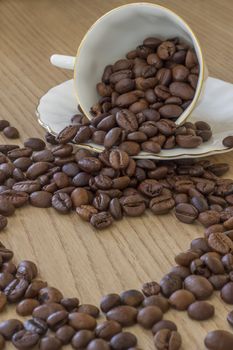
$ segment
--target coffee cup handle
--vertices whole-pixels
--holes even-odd
[[[63,55],[55,54],[51,56],[50,59],[51,64],[60,68],[68,69],[73,70],[74,70],[75,63],[76,57]]]

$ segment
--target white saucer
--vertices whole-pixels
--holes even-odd
[[[199,106],[193,112],[188,120],[193,122],[199,120],[205,121],[212,126],[213,136],[210,141],[204,143],[197,148],[193,149],[188,149],[176,148],[169,150],[163,150],[157,155],[151,154],[147,152],[141,152],[136,158],[164,159],[195,158],[227,152],[231,150],[222,145],[222,141],[226,136],[233,135],[233,84],[228,83],[221,80],[209,77],[206,84],[205,94]],[[77,109],[77,102],[73,86],[73,80],[69,80],[50,89],[40,100],[36,111],[36,115],[40,124],[48,131],[55,135],[59,133],[64,127],[70,124],[70,120],[73,115],[79,113]],[[81,147],[93,149],[98,152],[102,151],[104,147],[91,143],[86,143]]]

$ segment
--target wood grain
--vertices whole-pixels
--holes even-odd
[[[14,250],[16,259],[32,259],[39,265],[40,275],[52,285],[58,287],[68,296],[78,296],[82,302],[98,303],[101,295],[114,291],[119,292],[124,289],[139,288],[142,282],[150,280],[159,280],[169,269],[177,252],[188,247],[191,240],[202,234],[203,230],[199,225],[190,226],[177,222],[173,215],[156,217],[148,213],[141,218],[125,219],[106,231],[98,232],[82,221],[75,215],[60,216],[53,210],[28,208],[19,210],[9,221],[9,227],[0,237],[5,244]],[[34,113],[39,97],[51,87],[71,77],[69,72],[56,69],[50,65],[49,58],[52,53],[74,54],[85,32],[96,19],[107,11],[126,2],[118,0],[39,0],[0,0],[0,118],[9,119],[13,125],[17,126],[23,139],[29,136],[43,136],[43,130],[37,123]],[[232,58],[233,52],[233,33],[232,28],[233,6],[231,0],[185,0],[156,1],[174,10],[186,20],[197,34],[203,48],[210,74],[216,77],[233,82]],[[216,308],[216,315],[211,321],[198,323],[188,319],[185,313],[171,311],[165,317],[176,321],[183,338],[183,349],[194,350],[204,349],[203,340],[207,331],[218,328],[229,329],[226,320],[226,312],[232,308],[223,304],[216,295],[212,300]],[[138,335],[140,348],[148,350],[154,348],[150,332],[135,327],[132,331]],[[232,152],[215,158],[219,162],[228,161],[233,166]],[[14,307],[8,307],[7,312],[1,313],[1,319],[15,316]],[[0,134],[0,143],[7,141]],[[233,169],[227,176],[232,177]],[[11,345],[7,345],[7,349],[12,349]]]

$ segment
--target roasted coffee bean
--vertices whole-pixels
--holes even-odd
[[[94,226],[94,227],[98,229],[102,229],[106,228],[112,224],[113,222],[113,218],[110,213],[104,211],[99,213],[91,215],[90,223]]]
[[[38,296],[40,289],[47,287],[47,282],[46,282],[39,280],[33,280],[29,285],[25,293],[25,298],[34,298]]]
[[[88,343],[90,343],[95,337],[95,333],[89,330],[80,330],[74,335],[71,342],[74,349],[82,349],[87,347]]]
[[[104,341],[106,340],[100,339],[96,339],[92,340],[89,344],[88,343],[87,350],[110,350],[110,346],[109,346],[108,342]]]
[[[18,279],[16,278],[9,283],[4,290],[4,292],[7,298],[8,302],[9,302],[13,303],[18,301],[23,297],[25,292],[27,288],[29,283],[24,279]]]
[[[95,335],[99,338],[101,338],[108,341],[115,335],[121,332],[122,331],[122,327],[121,326],[118,322],[111,320],[109,321],[105,321],[97,325],[96,329],[95,330]]]
[[[137,317],[137,322],[144,328],[148,329],[152,328],[153,325],[162,319],[163,315],[163,314],[160,308],[156,306],[148,306],[139,310]]]
[[[180,349],[182,341],[181,338],[180,334],[176,331],[174,331],[167,329],[161,329],[155,334],[154,339],[154,343],[156,348],[162,350],[168,349],[169,350],[176,350]]]
[[[70,313],[68,317],[69,321],[69,325],[78,331],[84,329],[89,330],[93,330],[96,326],[97,323],[96,322],[95,318],[89,315],[84,313],[73,312],[71,313]]]
[[[103,296],[100,302],[100,308],[102,311],[102,312],[106,313],[113,308],[120,305],[121,303],[121,299],[119,295],[117,294],[111,293],[113,294],[110,294]]]
[[[100,160],[94,157],[85,157],[87,158],[82,158],[78,161],[78,165],[80,168],[82,170],[88,173],[92,173],[97,172],[101,169],[101,164]]]
[[[208,238],[208,243],[211,248],[215,251],[221,254],[226,254],[233,251],[233,243],[231,239],[224,233],[220,232],[214,232],[216,233],[211,233]]]
[[[63,296],[61,292],[56,288],[52,287],[47,287],[40,289],[38,295],[38,299],[40,302],[41,303],[58,303],[62,300]]]
[[[179,275],[171,274],[167,274],[161,279],[160,284],[160,286],[162,294],[166,297],[170,297],[172,293],[182,288],[182,280],[180,276]]]
[[[28,138],[28,139],[24,141],[24,147],[29,148],[30,148],[34,151],[40,151],[44,149],[45,147],[46,146],[44,141],[38,138]]]
[[[25,192],[29,194],[33,192],[38,191],[40,190],[41,186],[39,182],[40,181],[34,180],[25,180],[27,181],[23,181],[15,183],[12,188],[15,191],[21,192]]]
[[[78,308],[79,304],[79,299],[74,297],[75,298],[65,298],[61,299],[61,301],[60,302],[63,307],[69,312],[73,311],[74,309]]]
[[[129,162],[129,157],[127,153],[121,150],[117,149],[116,150],[112,150],[109,155],[109,161],[112,167],[117,170],[120,169],[124,169],[128,166]]]
[[[120,350],[129,349],[137,345],[137,339],[135,335],[129,332],[122,332],[120,333],[119,333],[114,336],[113,337],[110,342],[111,348],[115,350]],[[103,350],[105,350],[104,347]]]
[[[40,338],[38,334],[37,333],[29,332],[25,330],[20,330],[20,331],[14,334],[12,338],[12,342],[14,346],[18,349],[22,349],[23,350],[32,348],[38,343]]]
[[[36,207],[45,208],[47,208],[51,206],[52,200],[52,194],[46,191],[37,191],[30,194],[30,204]]]
[[[110,213],[115,220],[120,220],[122,217],[122,211],[119,199],[118,198],[115,198],[111,199],[111,200],[109,204],[109,209]]]
[[[82,205],[88,205],[89,203],[89,198],[88,191],[86,189],[82,188],[76,188],[71,194],[71,200],[74,208],[79,207]]]
[[[55,303],[48,303],[39,306],[34,309],[32,314],[33,318],[39,318],[43,320],[46,320],[50,314],[51,314],[57,311],[61,311],[65,309],[64,308],[61,304]]]
[[[214,312],[215,312],[214,306],[209,303],[205,301],[195,301],[197,302],[193,302],[188,308],[188,314],[190,318],[194,319],[199,321],[206,320],[214,316]]]
[[[139,195],[135,194],[136,195],[125,196],[127,197],[122,198],[121,203],[124,213],[129,216],[139,216],[143,214],[146,208],[145,202],[143,198]]]
[[[208,227],[212,225],[217,224],[220,222],[220,216],[219,212],[218,212],[214,210],[206,210],[208,211],[201,212],[198,217],[198,219],[203,226]]]
[[[194,295],[190,292],[186,290],[176,290],[169,298],[169,302],[171,306],[180,311],[186,310],[189,306],[191,304],[195,301],[195,299]]]
[[[232,148],[233,146],[233,136],[228,136],[224,138],[222,142],[224,146],[228,148]]]
[[[17,278],[22,279],[22,278],[30,282],[33,279],[36,277],[38,272],[37,267],[34,263],[28,260],[22,260],[17,267],[17,271],[16,276]]]
[[[164,313],[168,311],[169,307],[168,299],[164,297],[161,295],[151,295],[153,296],[146,297],[143,302],[143,305],[144,307],[149,306],[158,306],[162,311]]]
[[[50,315],[49,316],[47,319],[47,323],[49,327],[50,328],[55,331],[67,323],[68,319],[68,312],[64,310],[65,311],[58,311]]]
[[[97,214],[98,212],[98,210],[92,206],[90,205],[81,205],[81,207],[77,207],[76,210],[77,214],[84,220],[86,221],[90,221],[91,218],[93,214]]]
[[[19,132],[16,128],[11,126],[8,126],[3,129],[3,133],[7,138],[11,139],[15,139],[19,137]]]
[[[200,136],[186,135],[177,135],[176,138],[176,142],[178,145],[179,146],[183,148],[195,148],[199,146],[202,142],[202,138]]]
[[[231,350],[233,346],[233,337],[232,333],[229,332],[224,330],[217,330],[209,332],[205,338],[204,342],[207,349],[212,350]]]
[[[13,206],[17,208],[22,206],[28,202],[29,196],[26,192],[19,192],[12,190],[6,190],[0,194],[0,198],[4,198],[8,200]]]
[[[37,333],[37,334],[41,335],[45,334],[48,328],[47,324],[43,319],[34,317],[33,319],[29,319],[24,322],[24,328],[29,332]]]
[[[137,307],[138,305],[139,307],[142,302],[144,298],[142,293],[140,291],[136,290],[128,290],[120,293],[120,297],[121,301],[122,304]]]
[[[175,266],[171,268],[170,273],[173,273],[180,276],[182,279],[183,280],[190,275],[190,269],[188,267],[182,266]]]
[[[166,189],[163,189],[160,195],[155,197],[151,199],[149,206],[152,212],[157,215],[160,214],[165,214],[169,212],[175,205],[175,203],[174,199],[173,199],[170,191]]]
[[[214,274],[223,274],[224,272],[224,267],[222,261],[217,258],[209,256],[205,259],[205,263],[209,270]]]
[[[69,344],[75,333],[75,331],[71,326],[65,325],[61,327],[56,331],[56,338],[58,338],[61,342],[64,346],[65,345]]]
[[[175,208],[175,214],[178,219],[183,222],[189,224],[195,221],[195,220],[198,216],[198,212],[196,208],[192,205],[187,203],[179,203]]]
[[[13,214],[15,210],[15,208],[11,202],[6,198],[0,196],[0,215],[8,216],[13,215]]]
[[[21,157],[17,159],[13,161],[13,163],[15,167],[23,171],[25,171],[31,166],[33,162],[32,161],[29,157]]]
[[[1,120],[0,121],[0,131],[2,131],[6,128],[10,126],[10,125],[9,121],[3,119]]]
[[[225,303],[232,304],[233,304],[233,282],[227,282],[229,283],[225,284],[221,290],[221,297]]]
[[[222,274],[220,275],[213,275],[208,278],[209,282],[211,283],[214,288],[214,289],[219,290],[223,288],[223,286],[229,282],[229,277],[226,275]]]
[[[72,203],[71,199],[69,195],[65,193],[57,193],[53,195],[52,200],[52,204],[53,208],[54,208],[59,212],[63,214],[64,214],[68,213],[71,209],[72,207]]]
[[[33,311],[36,307],[40,305],[38,301],[39,300],[33,299],[24,299],[18,304],[16,308],[16,312],[21,316],[27,316],[31,315]]]
[[[125,152],[130,156],[133,156],[137,155],[140,151],[140,146],[137,142],[131,141],[126,141],[122,142],[119,146],[119,149]]]
[[[20,320],[14,319],[9,319],[9,320],[1,322],[0,325],[0,334],[7,340],[11,340],[12,336],[17,332],[23,329],[23,324]]]
[[[122,305],[112,308],[108,311],[106,316],[108,320],[112,320],[116,321],[121,324],[122,327],[126,327],[131,326],[136,323],[137,313],[138,313],[137,309],[131,306],[125,305]]]
[[[99,316],[99,310],[96,306],[89,304],[83,304],[78,307],[78,312],[84,313],[88,314],[93,317],[96,318]]]
[[[205,299],[211,296],[213,292],[213,287],[209,281],[208,280],[208,279],[202,276],[191,275],[184,279],[184,288],[193,293],[196,298],[200,300],[203,299]]]
[[[208,210],[208,204],[206,199],[202,197],[199,197],[195,196],[191,198],[191,203],[198,211],[199,212],[203,212]]]
[[[142,291],[145,296],[148,297],[150,296],[159,294],[160,290],[160,286],[157,282],[153,281],[152,282],[148,282],[143,284],[142,287]]]
[[[62,344],[58,338],[51,336],[45,336],[40,340],[39,347],[40,350],[51,350],[49,349],[57,350],[61,349],[62,345]]]
[[[177,331],[177,327],[175,323],[169,320],[162,320],[158,322],[153,326],[152,331],[152,332],[155,336],[156,333],[162,329],[168,329],[172,331]]]
[[[79,126],[77,125],[70,125],[66,127],[58,134],[57,139],[57,141],[62,144],[65,144],[71,141],[75,136],[79,129]]]
[[[200,250],[205,253],[210,251],[210,248],[208,244],[208,240],[206,238],[202,237],[198,238],[197,238],[193,240],[192,241],[190,246],[191,250]]]
[[[155,153],[155,154],[160,152],[161,150],[161,148],[159,144],[153,141],[146,141],[141,144],[141,146],[142,150],[146,152]]]

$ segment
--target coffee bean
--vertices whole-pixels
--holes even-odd
[[[155,334],[154,339],[154,343],[157,349],[161,349],[161,350],[165,349],[172,350],[176,350],[180,349],[182,341],[181,338],[180,334],[176,331],[174,331],[167,329],[161,329]]]
[[[178,145],[179,146],[183,148],[195,148],[199,146],[202,142],[202,138],[200,136],[186,135],[177,135],[176,138],[176,142]]]
[[[39,344],[39,349],[42,350],[51,350],[49,349],[57,350],[61,349],[62,345],[62,344],[58,338],[51,336],[47,336],[42,338]]]
[[[232,333],[229,332],[224,330],[217,330],[209,332],[205,338],[204,342],[207,349],[212,350],[231,350],[233,346],[233,337]]]
[[[121,303],[125,305],[133,306],[135,307],[140,306],[144,298],[141,292],[137,290],[126,290],[128,291],[121,292],[120,295]]]
[[[186,223],[190,224],[190,223],[194,222],[198,215],[198,211],[197,210],[193,205],[186,203],[179,203],[175,208],[175,214],[178,219],[183,222]]]
[[[32,318],[34,319],[29,319],[24,322],[24,328],[29,332],[31,332],[39,334],[40,336],[46,333],[46,332],[48,328],[47,324],[43,319],[35,317]]]
[[[104,341],[106,340],[100,339],[96,339],[92,340],[89,344],[88,343],[87,350],[110,350],[110,346],[109,346],[108,342]]]
[[[9,283],[4,290],[4,292],[7,298],[8,302],[9,302],[13,303],[18,301],[23,297],[25,292],[27,288],[29,283],[24,279],[18,279],[16,278]]]
[[[16,182],[18,183],[14,184],[12,188],[14,191],[23,192],[29,193],[29,194],[36,191],[39,191],[41,187],[40,183],[36,180],[25,180],[27,181]]]
[[[38,295],[38,299],[40,302],[41,303],[58,303],[62,300],[63,296],[61,292],[57,289],[53,287],[47,287],[40,289]]]
[[[116,307],[115,307],[108,311],[106,316],[108,320],[113,320],[118,322],[123,327],[127,327],[132,325],[136,323],[136,319],[138,311],[137,310],[137,309],[131,306],[125,305],[121,305]]]
[[[101,163],[97,158],[91,157],[85,157],[87,158],[83,158],[78,161],[78,165],[80,168],[82,170],[88,173],[92,173],[97,172],[101,169]]]
[[[96,326],[96,319],[91,316],[87,314],[83,313],[73,312],[74,313],[70,313],[68,318],[69,320],[69,325],[78,331],[83,329],[88,330],[93,330]]]
[[[172,273],[180,276],[182,279],[183,280],[190,275],[190,269],[188,267],[180,266],[175,266],[171,268],[170,273]]]
[[[156,323],[162,319],[163,315],[163,314],[160,308],[156,306],[148,306],[139,310],[137,317],[137,322],[144,328],[149,329]]]
[[[164,297],[160,295],[153,295],[144,299],[143,304],[144,307],[149,306],[158,306],[161,310],[163,313],[167,312],[169,308],[169,304],[167,299]]]
[[[72,340],[71,344],[72,343],[73,348],[77,349],[81,349],[86,347],[90,341],[94,339],[95,336],[93,332],[89,330],[80,330],[73,336]]]
[[[172,293],[182,288],[182,280],[180,276],[173,274],[167,274],[162,278],[160,282],[160,286],[162,294],[166,297],[170,297]]]
[[[75,330],[71,327],[67,325],[65,325],[61,327],[56,331],[56,338],[60,340],[60,342],[64,345],[69,344],[75,333]]]
[[[105,295],[101,300],[100,303],[100,308],[102,311],[102,312],[106,313],[117,306],[119,306],[121,303],[121,299],[119,295],[117,294],[112,293],[112,294]]]
[[[32,348],[39,342],[39,335],[36,333],[29,332],[25,330],[20,330],[20,331],[14,334],[12,338],[12,342],[14,346],[18,349],[23,349],[21,350]]]
[[[37,307],[33,310],[32,316],[35,318],[39,318],[43,320],[46,320],[49,316],[51,314],[57,311],[61,311],[64,310],[64,307],[61,305],[57,303],[46,303],[48,304],[41,305]]]
[[[30,148],[34,151],[40,151],[44,149],[46,145],[45,145],[44,141],[38,138],[28,138],[24,143],[24,147],[29,148]]]
[[[205,277],[201,276],[191,275],[184,279],[184,288],[193,293],[196,298],[200,300],[203,299],[205,299],[212,295],[213,291],[213,288],[209,281]]]
[[[66,324],[68,320],[68,312],[64,310],[62,311],[57,311],[49,316],[47,319],[47,323],[49,328],[55,331]]]
[[[56,193],[58,194],[54,194],[52,198],[52,204],[53,208],[54,208],[61,213],[64,214],[68,213],[71,209],[72,207],[72,203],[71,199],[69,195],[65,193]]]
[[[52,194],[48,192],[44,191],[37,191],[30,194],[30,204],[36,207],[45,208],[47,208],[51,206],[52,200]]]
[[[233,282],[227,282],[229,283],[225,284],[221,290],[221,297],[223,300],[225,302],[229,304],[233,304]]]
[[[221,254],[226,254],[232,251],[233,249],[233,243],[231,239],[223,233],[221,232],[214,232],[216,233],[212,233],[209,235],[208,242],[209,246],[215,251]]]
[[[78,312],[84,313],[88,314],[93,317],[96,318],[99,316],[99,310],[96,306],[89,304],[83,304],[78,307]]]
[[[224,267],[222,261],[217,258],[209,256],[205,259],[205,263],[209,270],[214,274],[224,274]]]
[[[112,215],[111,217],[110,213],[104,211],[97,214],[93,214],[90,220],[90,222],[94,227],[98,229],[102,229],[106,228],[112,224],[113,220]]]
[[[195,301],[195,299],[194,295],[190,292],[186,290],[177,290],[179,291],[175,291],[169,298],[169,302],[171,306],[180,311],[186,310],[189,306],[191,304]]]
[[[177,331],[177,327],[176,324],[169,320],[162,320],[158,322],[152,327],[152,332],[154,335],[158,332],[163,329],[168,329],[172,331]]]
[[[188,314],[190,318],[194,319],[199,321],[206,320],[214,316],[214,312],[215,312],[214,306],[209,303],[205,301],[197,301],[193,303],[188,307]]]
[[[17,305],[16,312],[21,316],[26,316],[31,315],[34,309],[38,306],[39,306],[39,302],[35,299],[24,299]]]
[[[129,216],[139,216],[143,214],[146,208],[145,202],[143,198],[139,195],[135,194],[136,195],[125,196],[127,197],[122,198],[121,202],[124,213]]]
[[[115,350],[124,350],[128,349],[137,345],[137,339],[135,335],[129,332],[122,332],[120,333],[119,333],[114,336],[113,337],[110,342],[111,348]]]
[[[33,298],[37,297],[40,289],[47,287],[47,282],[46,282],[39,280],[33,280],[29,285],[25,293],[25,298]]]
[[[122,327],[121,326],[118,322],[111,320],[109,321],[105,321],[97,325],[96,329],[95,330],[95,335],[99,338],[101,338],[108,341],[115,335],[121,332],[122,331]]]
[[[206,227],[216,224],[218,224],[220,221],[220,215],[217,211],[213,210],[208,210],[199,214],[198,219],[202,225],[204,225]]]
[[[157,49],[157,53],[160,59],[167,60],[171,58],[175,52],[176,50],[174,43],[170,41],[164,41],[159,45]]]
[[[228,136],[224,138],[222,142],[224,146],[228,148],[232,148],[233,146],[233,136]]]
[[[220,275],[213,275],[209,277],[209,281],[212,285],[215,288],[213,289],[219,290],[223,288],[223,286],[229,282],[229,277],[226,275],[222,274]]]
[[[0,196],[0,215],[9,216],[13,215],[13,214],[15,210],[15,208],[11,202],[5,198]]]
[[[6,272],[2,272],[4,273],[0,273],[0,289],[3,290],[4,290],[7,285],[14,280],[14,278],[13,274]]]
[[[73,311],[74,309],[78,308],[79,304],[79,299],[74,297],[75,298],[62,298],[60,302],[63,307],[69,312]]]
[[[11,139],[15,139],[19,137],[19,132],[16,128],[11,126],[8,126],[4,128],[3,131],[4,135],[8,138]]]
[[[165,214],[169,212],[175,205],[175,202],[169,190],[163,189],[160,195],[151,199],[149,206],[151,210],[154,214]]]
[[[143,284],[142,287],[142,291],[145,296],[148,297],[150,296],[159,294],[160,290],[160,287],[158,283],[153,281],[152,282],[148,282]]]
[[[23,329],[23,325],[21,321],[16,319],[10,319],[6,321],[2,321],[0,324],[0,334],[7,340],[11,340],[11,339],[14,334],[15,333]]]
[[[4,120],[0,120],[0,131],[2,131],[9,126],[10,126],[10,125],[9,121],[2,119]]]

